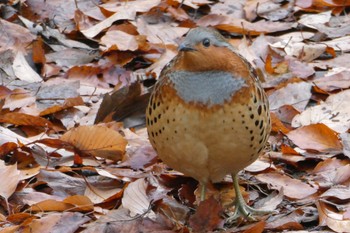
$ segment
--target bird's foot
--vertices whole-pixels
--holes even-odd
[[[260,216],[268,214],[275,213],[275,211],[267,210],[261,210],[253,208],[249,206],[244,202],[237,200],[235,204],[235,210],[232,215],[227,218],[226,221],[227,224],[230,225],[240,218],[243,218],[248,220],[249,221],[256,221],[256,216]]]

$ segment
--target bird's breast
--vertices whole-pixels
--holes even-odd
[[[248,87],[248,85],[245,80],[241,77],[235,77],[231,72],[217,71],[196,72],[182,71],[177,71],[168,73],[168,80],[172,85],[178,96],[186,103],[193,103],[203,105],[210,107],[216,105],[222,105],[226,102],[231,100],[233,96],[237,93],[243,88]]]

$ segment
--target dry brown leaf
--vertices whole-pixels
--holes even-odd
[[[257,223],[256,223],[251,227],[247,229],[244,231],[242,232],[245,233],[262,233],[264,231],[266,223],[265,221],[261,221]]]
[[[339,213],[322,201],[317,201],[316,204],[319,214],[319,225],[322,226],[328,226],[328,227],[336,232],[347,232],[350,228],[350,220],[345,220],[342,214]]]
[[[13,112],[11,113],[7,113],[3,115],[0,115],[0,122],[4,123],[8,123],[16,125],[21,125],[34,126],[52,128],[53,126],[53,124],[49,121],[44,118],[36,116],[34,116],[22,113]]]
[[[223,211],[221,206],[217,200],[216,201],[214,197],[210,197],[210,198],[206,200],[201,202],[197,208],[196,213],[190,217],[189,222],[192,229],[196,232],[205,232],[212,231],[216,229],[219,229],[223,227],[224,221],[221,216]]]
[[[317,189],[299,180],[288,177],[288,176],[277,173],[262,173],[264,174],[259,174],[255,177],[262,182],[267,183],[268,183],[271,188],[279,190],[283,188],[284,195],[290,198],[297,199],[302,199],[311,195],[317,192]]]
[[[30,211],[38,212],[45,211],[58,211],[60,212],[67,211],[88,212],[93,211],[93,204],[88,197],[79,195],[74,195],[76,196],[70,196],[65,199],[62,201],[58,201],[51,199],[42,201],[32,205],[30,208]]]
[[[55,105],[48,108],[40,112],[39,116],[43,116],[55,113],[72,107],[80,105],[84,105],[84,102],[81,96],[76,97],[70,98],[65,99],[64,103],[61,105]]]
[[[73,145],[81,151],[87,154],[97,157],[101,157],[106,159],[110,159],[114,161],[120,161],[125,152],[125,148],[128,142],[116,131],[101,125],[96,125],[94,126],[80,126],[69,131],[62,135],[60,139],[64,141],[68,142]]]
[[[337,133],[323,124],[313,124],[301,127],[292,131],[287,134],[288,138],[294,142],[297,146],[303,149],[307,149],[316,150],[322,152],[338,151],[342,152],[342,146]]]
[[[272,132],[283,132],[281,133],[286,134],[291,130],[287,128],[278,118],[275,113],[271,112],[271,120],[272,128]]]

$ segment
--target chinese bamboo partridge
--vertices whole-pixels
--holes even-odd
[[[146,114],[147,118],[147,125],[150,141],[161,159],[170,167],[196,179],[202,184],[201,201],[205,198],[206,183],[211,182],[218,182],[228,174],[232,174],[236,196],[236,205],[234,217],[241,216],[248,217],[261,212],[248,206],[245,202],[240,192],[237,173],[255,161],[263,149],[270,132],[270,120],[268,100],[262,88],[256,72],[246,59],[240,55],[225,39],[221,34],[214,29],[199,27],[189,31],[183,42],[179,47],[179,53],[162,71],[150,99]]]

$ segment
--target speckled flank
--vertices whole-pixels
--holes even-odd
[[[190,102],[208,105],[208,107],[218,104],[224,104],[224,102],[230,100],[232,96],[236,94],[242,87],[247,86],[244,79],[240,77],[233,77],[232,73],[219,71],[201,72],[195,72],[180,71],[176,72],[171,72],[168,76],[170,81],[174,84],[174,88],[181,99],[188,103]]]

